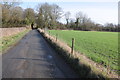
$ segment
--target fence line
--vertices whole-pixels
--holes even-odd
[[[73,55],[74,53],[75,42],[75,38],[72,38],[71,45],[71,51],[70,51]],[[108,61],[107,66],[107,72],[109,75],[110,70],[109,72],[110,65],[110,61],[109,63],[110,60],[109,59],[111,59],[110,55]],[[58,41],[58,34],[54,35],[54,38],[57,43]],[[50,37],[51,35],[50,30],[48,34]],[[109,55],[107,55],[100,53],[102,55],[107,56]],[[113,59],[113,58],[112,57],[112,59]]]

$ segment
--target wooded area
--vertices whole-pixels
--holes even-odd
[[[29,8],[28,8],[24,10],[19,6],[18,7],[19,3],[15,2],[5,2],[1,4],[2,8],[2,26],[3,28],[12,27],[22,27],[26,25],[30,25],[31,23],[35,21],[35,13],[33,9]]]
[[[76,13],[75,19],[72,19],[70,18],[71,14],[68,10],[68,12],[64,12],[62,9],[62,8],[55,4],[50,4],[46,3],[40,4],[37,5],[37,12],[33,9],[31,8],[23,9],[18,5],[21,3],[17,2],[4,2],[0,4],[2,8],[2,26],[3,28],[12,27],[22,27],[27,25],[31,25],[33,23],[38,25],[36,26],[41,28],[56,29],[72,29],[76,30],[91,31],[111,31],[116,32],[120,31],[119,27],[117,26],[119,25],[115,25],[111,23],[107,23],[104,25],[98,24],[92,21],[87,15],[82,12],[81,11],[77,12]],[[66,24],[61,23],[59,20],[64,17],[66,20]]]

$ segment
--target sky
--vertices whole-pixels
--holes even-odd
[[[118,11],[118,24],[120,24],[120,2],[119,0]]]
[[[44,3],[46,2],[50,4],[56,4],[60,6],[64,12],[70,11],[71,15],[72,16],[70,17],[75,19],[75,16],[77,12],[81,11],[86,14],[87,14],[88,17],[92,19],[91,20],[95,22],[95,23],[104,24],[109,23],[118,24],[118,0],[100,0],[102,1],[98,0],[100,1],[95,0],[97,1],[93,0],[83,0],[85,1],[81,0],[77,1],[78,0],[68,0],[70,1],[66,0],[65,1],[59,0],[61,1],[57,0],[49,0],[49,2],[45,0],[43,1],[33,0],[35,1],[31,0],[33,1],[24,1],[19,5],[24,9],[29,8],[33,8],[36,12],[36,8],[38,4]],[[66,23],[65,19],[63,16],[60,20],[60,22],[65,23]]]

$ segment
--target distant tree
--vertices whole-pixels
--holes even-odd
[[[55,4],[51,5],[52,7],[52,17],[55,17],[55,20],[57,21],[63,16],[61,16],[63,12],[62,9],[62,8]]]
[[[7,8],[3,3],[2,6],[2,22],[4,26],[7,22],[8,24],[9,19],[10,21],[10,16],[9,12],[10,12],[9,8]]]
[[[43,28],[44,27],[44,23],[45,21],[44,20],[42,8],[39,8],[38,12],[40,13],[37,14],[37,18],[36,22],[39,27]]]
[[[20,7],[13,7],[11,8],[10,9],[10,21],[9,22],[16,25],[18,24],[22,24],[21,23],[23,20],[23,9]]]
[[[65,17],[67,24],[66,26],[68,27],[70,17],[71,13],[69,11],[65,13]]]
[[[8,9],[12,8],[10,7],[15,7],[19,5],[20,4],[22,3],[16,0],[12,0],[10,1],[2,1],[4,2],[2,4]]]
[[[4,2],[1,4],[2,10],[2,27],[10,27],[19,26],[17,25],[22,24],[22,20],[23,16],[22,18],[23,12],[22,8],[17,5],[21,4],[18,2]]]
[[[87,15],[82,13],[83,12],[79,12],[77,13],[76,14],[76,22],[75,22],[77,30],[78,29],[87,31],[90,30],[94,30],[93,27],[95,27],[94,21],[93,23],[90,18],[87,17]]]
[[[75,19],[74,18],[70,18],[69,20],[69,24],[67,25],[70,26],[66,28],[75,29],[76,24],[75,23]]]
[[[76,27],[79,27],[80,20],[81,22],[83,18],[83,13],[82,12],[78,12],[77,14],[76,12],[76,23],[75,21]]]
[[[113,28],[114,28],[114,24],[110,23],[106,23],[105,26],[104,30],[107,31],[114,31]]]
[[[38,16],[37,23],[40,27],[45,28],[46,27],[51,28],[55,28],[53,27],[57,26],[58,21],[61,17],[62,12],[61,8],[57,5],[55,4],[51,5],[47,3],[43,3],[45,4],[39,4],[38,7]],[[40,23],[39,24],[39,22],[40,22]],[[40,24],[41,23],[43,24]]]
[[[26,10],[25,8],[24,15],[25,23],[28,24],[34,23],[35,21],[35,13],[33,9],[31,8],[27,8]]]
[[[120,32],[120,25],[118,24],[119,25],[115,25],[115,30],[116,32]]]

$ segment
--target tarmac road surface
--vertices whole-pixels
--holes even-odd
[[[30,32],[26,34],[26,36],[17,43],[13,48],[9,49],[6,53],[2,55],[2,77],[5,78],[78,78],[78,76],[71,67],[67,64],[66,63],[49,45],[37,30],[31,30]]]

